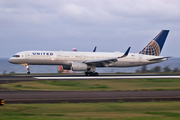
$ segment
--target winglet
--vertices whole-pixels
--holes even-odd
[[[97,52],[96,51],[97,46],[96,45],[93,51],[93,52]]]
[[[131,47],[129,47],[126,52],[125,52],[123,56],[118,57],[118,58],[122,58],[127,56],[129,52]]]

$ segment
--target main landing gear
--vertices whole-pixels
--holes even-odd
[[[84,73],[86,74],[84,75],[89,76],[98,76],[99,75],[98,72],[88,72],[90,71]]]
[[[86,77],[87,76],[98,76],[99,75],[98,72],[95,72],[95,67],[93,67],[89,69],[85,72]],[[91,69],[92,69],[92,70],[91,71]]]
[[[27,74],[31,74],[30,73],[29,65],[24,65],[26,66]]]

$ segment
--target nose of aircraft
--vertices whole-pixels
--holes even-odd
[[[8,61],[8,62],[13,63],[14,63],[13,60],[14,62],[13,58],[10,58]]]

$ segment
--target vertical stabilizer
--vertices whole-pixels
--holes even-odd
[[[159,56],[163,47],[165,41],[169,32],[169,30],[162,30],[148,45],[142,50],[138,53],[140,54],[149,55]]]

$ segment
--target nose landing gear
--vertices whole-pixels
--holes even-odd
[[[30,73],[29,65],[26,65],[27,74],[31,74]]]

